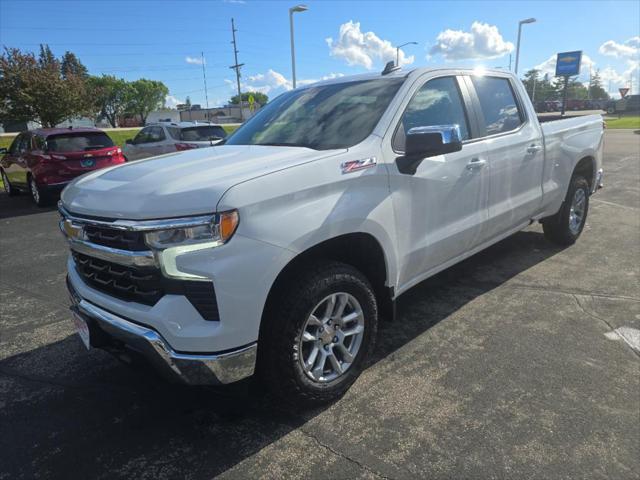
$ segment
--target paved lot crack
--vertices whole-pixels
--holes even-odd
[[[572,296],[579,309],[588,316],[599,321],[604,323],[611,331],[615,331],[616,327],[609,323],[606,319],[601,317],[585,308],[580,301],[577,294],[573,294]],[[634,350],[627,342],[624,338],[621,338],[623,344],[636,356],[640,359],[640,353]]]
[[[322,442],[314,435],[308,432],[302,428],[300,428],[299,431],[306,436],[311,439],[321,447],[331,452],[339,457],[344,459],[351,463],[356,465],[362,469],[379,477],[388,480],[390,480],[392,477],[387,476],[373,469],[367,465],[344,454],[336,450],[332,447]]]

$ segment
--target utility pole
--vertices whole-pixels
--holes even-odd
[[[207,86],[206,77],[205,63],[204,54],[205,53],[201,52],[201,56],[203,73],[204,86],[205,90],[206,106],[207,110],[209,109],[208,96]],[[209,114],[208,110],[207,112],[207,116]]]
[[[510,72],[512,69],[512,54],[509,54],[509,66],[508,68]]]
[[[238,64],[238,53],[235,34],[237,30],[235,28],[234,20],[232,17],[231,21],[232,27],[232,35],[233,39],[231,43],[233,43],[235,64],[229,67],[230,68],[236,71],[237,89],[239,101],[240,109],[240,121],[243,122],[242,99],[240,81],[240,68],[245,64]]]

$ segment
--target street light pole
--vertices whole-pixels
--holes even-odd
[[[521,35],[522,25],[536,22],[536,18],[530,18],[523,20],[519,21],[518,30],[517,44],[516,51],[515,67],[515,71],[516,75],[518,73],[519,59],[520,46],[521,40]]]
[[[297,12],[303,12],[309,9],[306,5],[297,5],[297,6],[289,8],[290,26],[291,55],[292,67],[292,85],[294,90],[296,87],[296,81],[295,58],[294,33],[293,14]]]
[[[396,47],[396,66],[400,67],[399,62],[399,54],[400,48],[401,48],[407,45],[416,45],[419,43],[415,42],[408,42],[401,45],[397,46]]]

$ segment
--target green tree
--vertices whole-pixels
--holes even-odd
[[[535,69],[531,69],[524,74],[524,78],[522,80],[524,86],[531,100],[544,100],[539,97],[538,93],[539,75],[539,70]],[[536,90],[534,93],[534,89]]]
[[[0,108],[3,121],[25,121],[34,120],[46,127],[52,127],[61,122],[85,113],[87,109],[87,91],[84,79],[76,74],[62,75],[61,60],[57,60],[47,45],[41,45],[38,57],[31,53],[24,53],[15,48],[6,48],[0,59]]]
[[[93,112],[106,117],[111,126],[115,128],[118,124],[118,118],[126,113],[130,104],[132,90],[129,84],[123,79],[108,75],[103,75],[100,77],[90,77],[88,80],[89,89],[93,99]]]
[[[61,62],[61,72],[63,77],[67,78],[71,76],[76,76],[84,79],[88,78],[88,70],[72,52],[67,51],[63,56]]]
[[[591,78],[589,88],[589,98],[596,100],[609,100],[609,95],[605,89],[603,88],[601,79],[598,68],[595,73]]]
[[[253,96],[255,102],[261,105],[265,105],[268,101],[268,97],[266,94],[259,92],[242,92],[242,101],[247,102],[250,96]],[[230,102],[232,104],[239,104],[239,99],[238,95],[234,95],[236,96],[231,97]]]
[[[169,92],[168,88],[161,82],[146,79],[139,79],[129,84],[131,91],[127,108],[128,113],[140,115],[141,120],[144,126],[149,113],[164,105],[165,99]]]

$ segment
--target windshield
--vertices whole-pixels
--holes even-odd
[[[181,139],[185,141],[205,141],[222,139],[226,137],[226,132],[221,126],[199,126],[197,127],[189,127],[181,129]]]
[[[404,78],[389,78],[332,84],[291,91],[280,96],[260,110],[255,116],[227,139],[226,145],[265,145],[306,147],[319,150],[343,148],[348,148],[362,141],[371,133],[402,83]]]
[[[47,137],[47,150],[50,152],[74,152],[101,149],[115,146],[113,142],[104,132],[86,133],[64,134]]]

